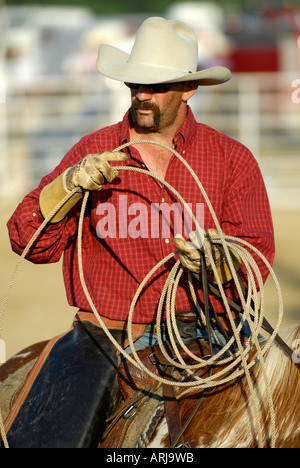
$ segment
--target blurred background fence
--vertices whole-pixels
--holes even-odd
[[[53,169],[74,142],[87,133],[122,119],[129,103],[129,92],[122,83],[106,80],[96,72],[95,63],[98,45],[103,42],[112,43],[129,51],[137,28],[147,14],[96,16],[86,8],[42,7],[12,7],[1,10],[0,79],[0,117],[1,121],[0,134],[1,153],[0,166],[0,197],[5,198],[24,193],[36,185],[42,176]],[[299,156],[300,138],[300,11],[296,8],[267,8],[248,14],[220,7],[210,2],[184,2],[171,4],[166,13],[166,17],[176,17],[189,22],[199,36],[199,68],[219,64],[228,65],[234,72],[233,79],[227,84],[216,87],[201,88],[190,103],[197,119],[239,140],[251,149],[261,165],[272,203],[277,207],[295,208],[300,206],[300,160]]]
[[[41,178],[55,167],[71,146],[87,133],[120,120],[127,109],[129,102],[129,91],[123,84],[113,83],[100,79],[95,73],[82,76],[66,75],[54,75],[36,76],[30,85],[10,82],[6,90],[7,105],[2,107],[2,120],[1,143],[5,151],[1,153],[0,192],[1,197],[12,197],[26,192],[37,184]],[[292,102],[294,74],[288,73],[255,73],[251,74],[237,73],[229,83],[213,89],[200,89],[190,103],[197,120],[212,126],[240,141],[249,147],[259,162],[265,179],[272,205],[276,208],[295,209],[300,207],[300,160],[299,156],[300,140],[300,107]]]
[[[157,13],[141,13],[106,15],[96,15],[87,8],[53,7],[4,7],[0,0],[0,215],[0,276],[3,292],[17,258],[11,252],[5,225],[17,202],[39,183],[40,179],[54,168],[72,145],[87,133],[121,120],[129,105],[129,93],[124,84],[105,79],[96,72],[95,61],[99,44],[107,41],[129,52],[137,28],[145,18]],[[195,2],[170,3],[162,16],[182,19],[193,27],[199,39],[199,68],[221,64],[233,69],[232,81],[217,87],[200,88],[190,103],[197,120],[211,126],[244,143],[258,160],[265,180],[273,212],[277,246],[275,268],[283,285],[287,316],[293,321],[299,318],[300,255],[297,243],[300,226],[299,214],[300,200],[300,9],[289,2],[250,2],[253,8],[247,11],[237,8],[237,2],[217,4],[199,1]],[[63,330],[68,323],[74,311],[67,312],[60,266],[43,266],[26,265],[22,282],[18,283],[19,293],[12,299],[10,313],[7,319],[7,339],[9,343],[9,354],[33,340],[45,338]],[[272,292],[269,304],[270,311],[275,307]],[[34,337],[29,333],[34,328]]]

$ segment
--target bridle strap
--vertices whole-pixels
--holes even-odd
[[[173,386],[165,384],[163,384],[163,391],[165,410],[165,414],[167,422],[171,449],[179,445],[184,444],[182,437],[183,433],[180,421],[179,412],[178,402],[176,398]]]
[[[186,447],[193,447],[189,441],[184,441],[183,436],[186,430],[192,421],[200,407],[206,395],[206,391],[203,392],[197,404],[192,413],[183,427],[181,426],[178,402],[174,391],[174,387],[170,385],[164,384],[163,387],[163,392],[165,403],[165,412],[168,428],[171,448]],[[213,354],[212,334],[210,316],[210,307],[208,295],[208,284],[206,268],[206,262],[204,253],[199,249],[201,261],[201,268],[202,276],[201,280],[204,297],[204,310],[206,321],[206,328],[207,330],[210,353]],[[210,371],[212,374],[212,366]]]
[[[285,353],[292,359],[294,352],[280,336],[281,335],[275,334],[275,340]],[[263,317],[262,324],[262,328],[271,335],[275,332],[272,326],[265,317]],[[227,299],[229,304],[232,309],[243,315],[243,308],[230,299]],[[219,291],[210,283],[208,283],[208,287],[209,291],[215,295],[216,297],[221,298]],[[244,291],[246,294],[246,288],[238,274],[238,278],[239,278]],[[254,318],[252,313],[250,312],[251,318]],[[299,368],[300,368],[299,364],[295,363]]]

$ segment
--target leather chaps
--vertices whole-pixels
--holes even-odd
[[[91,448],[96,447],[105,428],[106,420],[114,411],[120,399],[120,392],[117,380],[118,360],[115,347],[107,337],[104,331],[90,322],[74,321],[72,328],[66,333],[51,341],[38,360],[28,377],[6,421],[6,427],[8,443],[11,448]],[[112,335],[122,346],[125,336],[123,330],[111,330]]]

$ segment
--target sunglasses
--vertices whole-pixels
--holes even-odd
[[[172,85],[171,83],[150,84],[141,84],[131,83],[127,83],[127,85],[130,89],[135,90],[139,89],[141,86],[145,86],[150,92],[157,93],[164,93],[170,90],[170,89]]]

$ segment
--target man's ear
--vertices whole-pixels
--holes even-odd
[[[186,102],[195,94],[199,85],[199,81],[197,80],[193,80],[195,81],[189,81],[185,82],[185,90],[182,97],[183,101]]]

